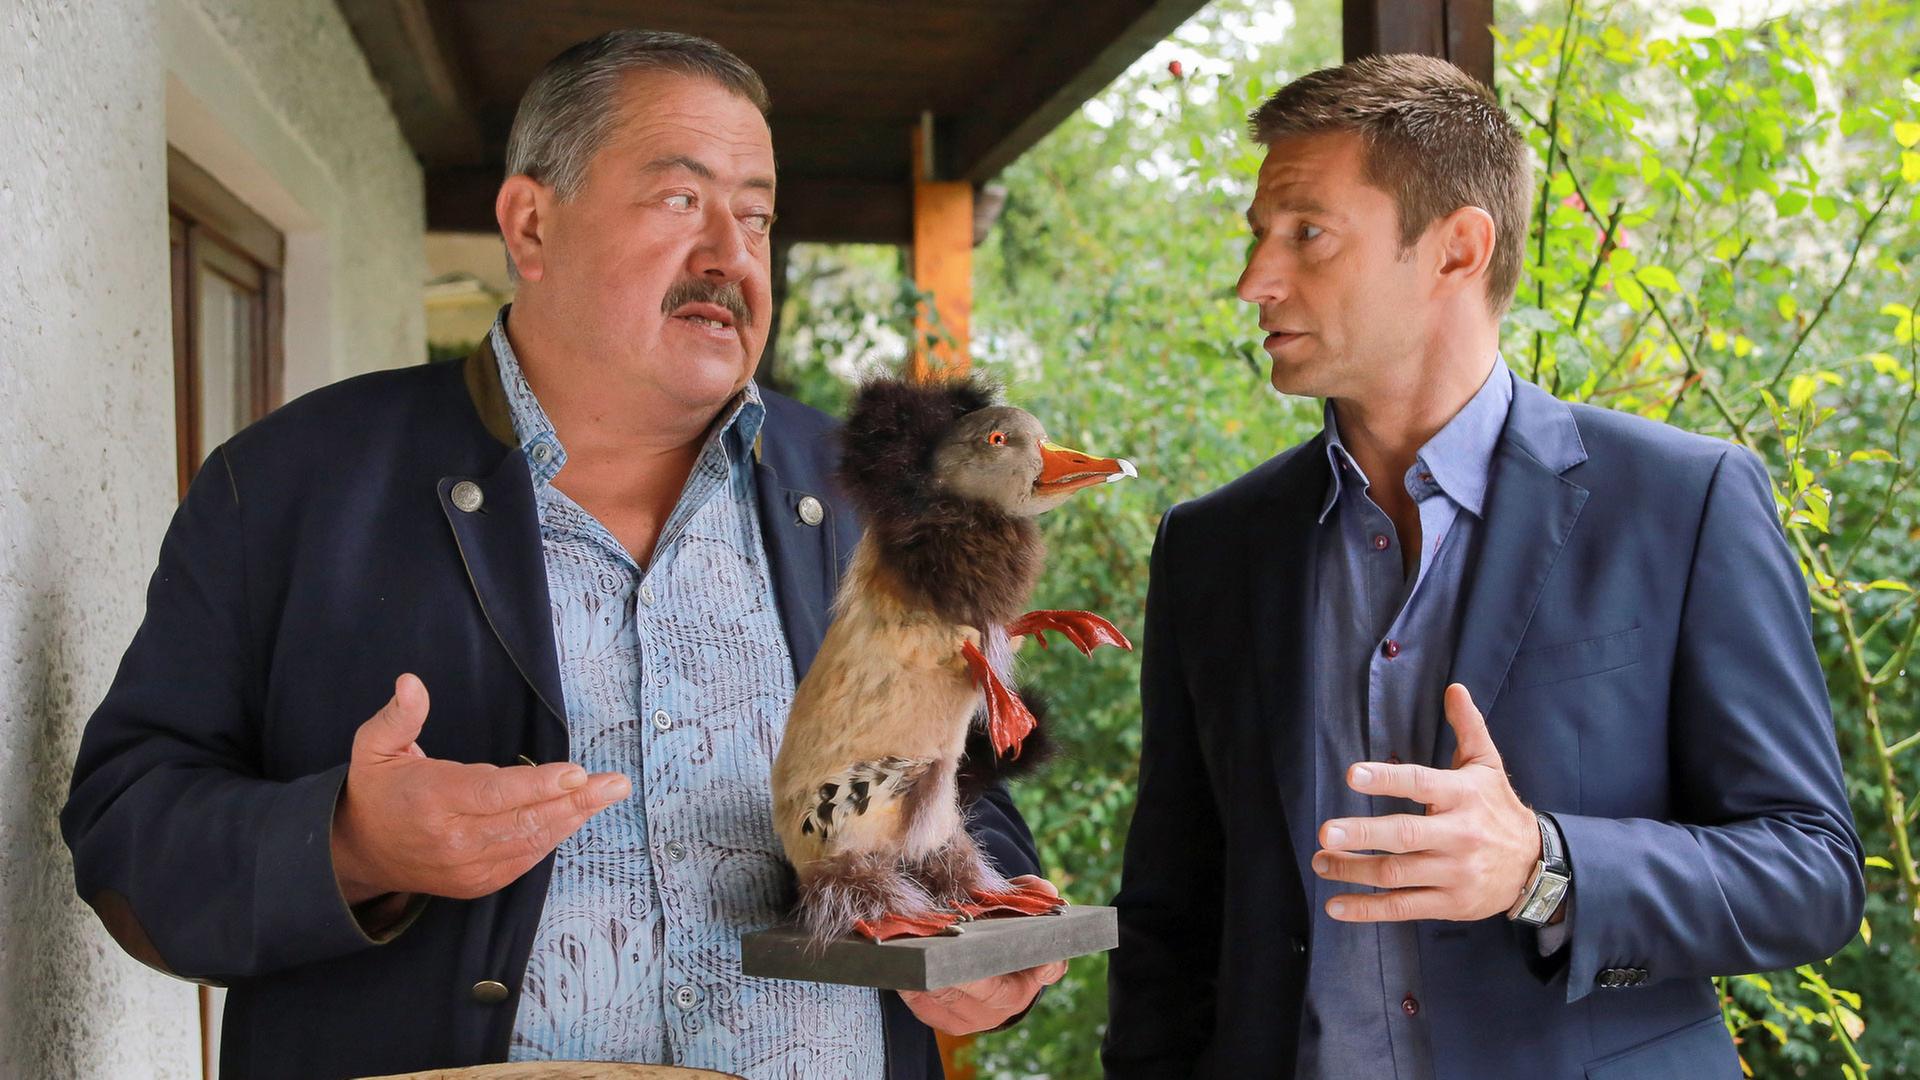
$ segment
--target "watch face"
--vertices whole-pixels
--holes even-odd
[[[1565,895],[1569,882],[1567,877],[1549,872],[1544,872],[1539,875],[1538,883],[1520,918],[1534,925],[1545,925],[1560,905]]]

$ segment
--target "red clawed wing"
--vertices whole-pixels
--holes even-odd
[[[1021,699],[1008,688],[993,671],[985,656],[972,641],[963,643],[962,651],[975,682],[984,691],[989,736],[996,755],[1017,757],[1020,744],[1037,725],[1037,721]]]
[[[1090,656],[1094,648],[1104,644],[1131,651],[1131,643],[1113,624],[1097,614],[1081,611],[1042,610],[1026,613],[1007,625],[1006,632],[1012,636],[1030,635],[1043,647],[1047,647],[1043,631],[1057,631],[1084,654]]]

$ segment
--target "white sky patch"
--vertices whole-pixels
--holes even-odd
[[[1750,26],[1760,21],[1813,7],[1807,0],[1630,0],[1629,5],[1653,13],[1648,32],[1656,36],[1672,38],[1691,30],[1697,34],[1703,29],[1681,17],[1681,12],[1692,7],[1703,7],[1713,13],[1720,26]],[[1531,17],[1542,8],[1544,0],[1509,0],[1526,16]]]

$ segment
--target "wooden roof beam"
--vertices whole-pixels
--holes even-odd
[[[1127,66],[1166,37],[1202,6],[1205,0],[1112,0],[1099,4],[1068,5],[1074,25],[1033,37],[1027,49],[1009,59],[980,98],[960,116],[945,118],[935,150],[938,179],[965,179],[977,185],[990,179],[1126,70]],[[1063,82],[1061,72],[1072,72]]]
[[[471,89],[446,29],[447,17],[439,0],[338,0],[338,4],[361,48],[377,81],[382,85],[407,140],[425,165],[466,164],[484,160],[485,147]]]
[[[1349,60],[1370,54],[1415,53],[1445,58],[1491,88],[1494,76],[1493,0],[1343,0],[1344,56]]]

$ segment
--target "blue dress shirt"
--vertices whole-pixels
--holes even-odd
[[[1455,653],[1463,580],[1473,563],[1493,455],[1513,397],[1512,376],[1498,357],[1479,391],[1422,449],[1401,481],[1418,507],[1422,545],[1410,573],[1404,569],[1402,543],[1393,523],[1369,495],[1370,482],[1341,442],[1332,402],[1325,409],[1326,446],[1332,477],[1315,544],[1319,566],[1313,612],[1320,661],[1314,676],[1315,824],[1334,818],[1425,812],[1410,801],[1360,795],[1346,784],[1346,770],[1362,760],[1433,764],[1443,716],[1442,698]],[[1420,923],[1342,923],[1326,915],[1323,905],[1336,894],[1372,891],[1364,887],[1322,879],[1310,870],[1311,849],[1299,852],[1313,907],[1308,982],[1299,1048],[1300,1075],[1311,1077],[1386,1077],[1409,1080],[1432,1077],[1431,1046],[1421,1011]]]

